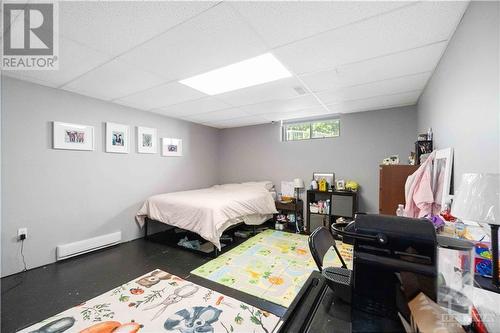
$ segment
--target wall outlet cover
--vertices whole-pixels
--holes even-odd
[[[18,231],[18,235],[17,233],[18,239],[21,239],[21,235],[25,235],[25,238],[27,238],[27,228],[19,228]]]

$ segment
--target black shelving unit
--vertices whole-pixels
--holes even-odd
[[[289,203],[284,203],[280,201],[275,201],[275,205],[277,210],[282,214],[293,213],[295,218],[295,223],[292,224],[298,226],[291,229],[290,227],[291,223],[286,223],[285,228],[286,226],[287,230],[296,232],[297,228],[300,230],[303,230],[303,200],[294,201]],[[274,214],[273,220],[276,224],[278,214]]]
[[[431,153],[433,150],[433,141],[431,140],[420,140],[415,142],[415,155],[416,153],[415,159],[416,157],[415,163],[416,165],[420,165],[420,159],[421,155]]]
[[[324,226],[329,227],[338,217],[353,218],[355,213],[357,212],[358,202],[357,192],[345,191],[330,191],[308,190],[306,195],[307,199],[306,206],[306,216],[305,233],[309,233],[319,226],[323,225]],[[328,214],[311,212],[310,208],[310,204],[316,202],[330,200]]]

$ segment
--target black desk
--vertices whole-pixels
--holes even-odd
[[[288,309],[280,323],[279,333],[300,333],[304,332],[317,333],[326,333],[333,332],[337,333],[366,332],[404,332],[404,328],[399,321],[388,319],[363,312],[356,309],[351,309],[350,305],[340,302],[333,302],[334,293],[326,284],[324,279],[319,272],[314,271],[304,285],[294,301]]]
[[[489,291],[500,294],[500,289],[497,288],[492,285],[492,279],[490,278],[483,277],[477,274],[474,277],[474,281],[476,284],[476,286]]]

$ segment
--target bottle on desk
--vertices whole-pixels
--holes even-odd
[[[399,216],[404,217],[405,215],[404,209],[404,205],[402,204],[398,204],[398,207],[396,211],[396,215]]]

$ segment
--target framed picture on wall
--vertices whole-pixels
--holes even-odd
[[[162,156],[174,156],[178,157],[183,155],[182,143],[182,139],[170,138],[162,138]]]
[[[53,149],[79,150],[94,151],[94,127],[92,126],[83,125],[68,123],[53,121]]]
[[[125,153],[125,154],[129,153],[129,126],[121,124],[106,122],[106,152],[117,153]]]
[[[314,172],[313,175],[313,180],[314,180],[319,183],[320,180],[324,178],[326,180],[328,189],[329,188],[331,188],[334,186],[335,178],[335,173],[328,173],[318,172]]]
[[[157,154],[157,131],[155,128],[141,127],[137,127],[137,149],[138,153],[153,154]]]

